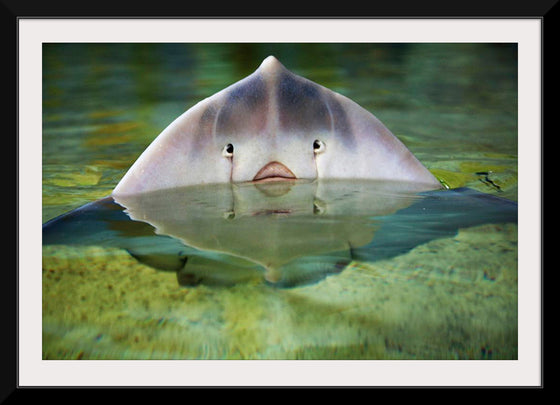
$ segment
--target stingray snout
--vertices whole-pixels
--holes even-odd
[[[293,180],[297,178],[292,171],[282,163],[274,161],[267,164],[259,170],[253,179],[254,182],[282,181],[289,180]]]

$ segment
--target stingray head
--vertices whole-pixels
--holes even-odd
[[[351,100],[289,71],[276,58],[269,56],[254,73],[197,104],[175,120],[156,138],[129,170],[114,190],[114,194],[128,194],[197,184],[235,182],[261,182],[324,178],[366,178],[414,181],[426,183],[430,189],[439,187],[439,183],[408,150],[378,119]]]

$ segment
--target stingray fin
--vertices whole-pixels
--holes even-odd
[[[170,253],[151,253],[146,254],[138,253],[130,249],[126,249],[130,255],[143,264],[144,264],[157,270],[170,271],[180,271],[185,265],[187,263],[188,257],[180,252],[176,254]]]
[[[296,259],[282,266],[275,270],[269,270],[268,273],[273,275],[273,277],[268,277],[267,281],[269,285],[281,288],[291,288],[300,286],[313,284],[321,280],[330,275],[338,274],[345,270],[352,261],[352,249],[346,251],[334,252],[317,256],[307,256]]]
[[[177,272],[177,280],[180,285],[186,287],[191,286],[195,286],[200,284],[212,286],[231,286],[240,283],[245,283],[251,281],[259,281],[262,277],[262,271],[258,265],[247,260],[224,254],[218,253],[207,252],[203,255],[193,255],[188,258],[185,265]]]

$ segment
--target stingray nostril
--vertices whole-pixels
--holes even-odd
[[[226,157],[231,157],[233,156],[234,148],[232,144],[230,143],[224,147],[222,151],[222,155]]]
[[[324,151],[325,149],[325,143],[319,140],[315,140],[313,143],[314,154],[315,153],[320,153]]]

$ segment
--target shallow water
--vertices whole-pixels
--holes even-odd
[[[120,245],[96,242],[79,246],[68,243],[44,246],[43,258],[43,358],[165,358],[290,359],[295,358],[380,359],[517,359],[517,225],[513,222],[473,221],[446,235],[430,238],[386,257],[354,256],[344,261],[344,270],[332,265],[307,283],[296,277],[281,288],[274,288],[274,278],[263,277],[266,271],[252,269],[243,280],[234,279],[224,266],[217,272],[219,283],[156,268],[150,260],[140,260]],[[508,45],[468,44],[359,44],[275,45],[259,44],[126,44],[45,44],[43,51],[43,222],[109,194],[133,161],[163,128],[191,105],[251,73],[268,54],[275,54],[287,68],[354,99],[382,120],[443,183],[453,188],[462,186],[512,200],[517,200],[517,49]],[[264,220],[286,216],[286,211],[239,211],[240,204],[232,222],[248,217]],[[330,232],[348,238],[369,238],[354,227]],[[304,209],[325,209],[303,195]],[[254,201],[247,190],[237,193],[238,201]],[[198,233],[198,247],[216,249]],[[244,257],[237,246],[222,263],[232,264],[231,254]],[[314,244],[310,254],[323,255]],[[245,212],[262,212],[267,215],[241,215]]]

